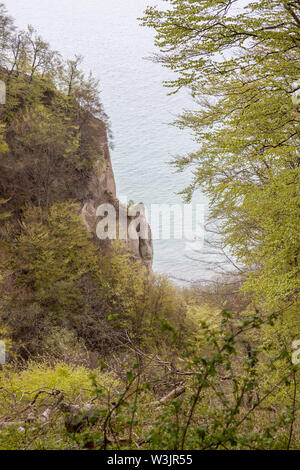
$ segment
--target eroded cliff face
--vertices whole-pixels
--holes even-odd
[[[47,209],[57,202],[76,201],[81,205],[83,219],[89,231],[96,234],[96,228],[101,218],[96,215],[97,208],[102,204],[108,203],[114,206],[118,225],[120,211],[127,209],[120,205],[116,195],[116,186],[109,149],[106,125],[104,121],[96,118],[86,110],[81,110],[74,103],[76,114],[69,102],[66,110],[61,104],[61,96],[58,92],[46,88],[43,93],[40,106],[25,106],[20,104],[19,111],[9,124],[5,136],[9,149],[1,155],[0,168],[0,199],[7,202],[7,210],[14,215],[14,220],[17,225],[27,204]],[[123,242],[134,258],[139,259],[151,270],[153,255],[151,231],[147,223],[147,234],[143,237],[139,234],[134,238],[128,233]],[[128,225],[135,220],[136,216],[127,216]],[[140,215],[140,225],[146,225],[146,220]],[[59,109],[57,120],[53,109]],[[74,129],[79,132],[74,138]]]
[[[98,162],[88,184],[88,193],[91,197],[90,202],[93,202],[98,205],[102,203],[109,202],[116,199],[116,186],[109,149],[106,127],[105,123],[99,119],[92,117],[81,127],[81,132],[85,135],[87,134],[95,136],[97,141],[96,145],[96,149],[98,156]]]
[[[101,218],[96,215],[97,209],[101,204],[110,203],[116,211],[117,227],[119,224],[121,211],[126,214],[127,224],[127,236],[123,237],[122,241],[130,253],[132,253],[134,259],[139,259],[150,270],[152,269],[153,257],[153,247],[151,229],[144,216],[141,203],[136,208],[132,206],[129,214],[126,206],[122,206],[116,195],[116,186],[109,149],[105,123],[93,117],[87,126],[93,126],[98,131],[99,141],[98,151],[99,153],[99,161],[89,180],[87,191],[89,197],[84,203],[82,210],[82,216],[87,229],[92,233],[96,234],[97,229],[97,225]],[[145,230],[140,230],[142,225]]]

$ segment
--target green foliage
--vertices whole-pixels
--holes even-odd
[[[193,154],[175,159],[174,165],[180,171],[191,165],[194,171],[194,179],[184,193],[189,201],[194,190],[200,187],[209,197],[212,220],[217,221],[225,244],[231,249],[231,254],[251,272],[245,287],[249,292],[255,292],[272,308],[298,304],[299,284],[299,106],[293,96],[298,87],[294,85],[299,76],[299,34],[300,14],[299,5],[281,0],[264,0],[239,7],[233,2],[216,1],[168,0],[164,10],[153,7],[147,9],[143,24],[156,30],[156,45],[161,49],[160,62],[177,73],[177,77],[166,85],[175,91],[186,85],[199,104],[197,111],[186,111],[175,123],[180,127],[192,130],[200,149]]]
[[[1,418],[0,437],[0,448],[8,450],[29,448],[36,449],[63,449],[73,444],[73,440],[64,429],[64,422],[67,416],[63,411],[70,403],[82,406],[95,398],[93,388],[91,384],[91,370],[82,366],[75,367],[60,362],[51,367],[45,363],[35,363],[29,362],[26,369],[20,372],[10,366],[6,366],[0,373],[0,414]],[[95,369],[94,375],[102,389],[102,397],[103,403],[110,396],[117,393],[120,383],[115,374]]]
[[[291,364],[289,352],[284,347],[278,355],[278,349],[272,349],[274,374],[269,372],[267,376],[259,370],[259,365],[265,363],[266,359],[249,341],[249,331],[259,330],[264,323],[268,325],[269,319],[264,321],[260,315],[256,314],[244,321],[236,321],[234,313],[224,310],[221,316],[221,322],[218,328],[212,328],[203,322],[202,328],[206,331],[205,337],[207,354],[203,355],[200,350],[198,341],[184,340],[185,360],[177,369],[174,365],[170,375],[182,379],[181,386],[177,386],[172,393],[162,400],[145,404],[150,398],[146,392],[151,386],[147,379],[148,369],[152,367],[153,357],[148,356],[142,368],[132,369],[118,401],[112,410],[108,409],[102,428],[104,436],[101,448],[116,448],[118,440],[126,441],[125,435],[130,437],[123,448],[135,448],[130,439],[131,435],[140,436],[145,448],[174,450],[187,449],[285,449],[296,448],[299,444],[296,430],[299,425],[299,375],[297,369]],[[153,419],[142,426],[145,421],[143,409],[151,406]],[[282,369],[277,363],[279,356],[284,363],[285,368],[284,373],[276,374]],[[284,403],[278,402],[279,393],[286,393]],[[132,412],[134,406],[134,418],[126,421],[125,417]],[[268,407],[270,396],[273,400],[273,407]],[[111,438],[117,434],[119,436],[113,444]]]
[[[49,367],[46,363],[34,363],[29,362],[26,369],[20,372],[7,365],[0,373],[1,387],[6,388],[6,394],[14,394],[18,401],[25,391],[26,395],[24,404],[32,401],[33,395],[32,391],[44,389],[49,390],[55,389],[62,391],[67,399],[71,402],[75,401],[78,396],[87,401],[93,397],[93,390],[91,386],[91,372],[88,368],[81,366],[76,367],[62,363],[56,363],[53,367]],[[112,373],[96,370],[94,373],[103,391],[116,390],[120,384],[117,378]],[[1,407],[1,413],[7,412],[7,406],[2,398]],[[41,401],[43,397],[39,396],[37,402]]]
[[[59,448],[120,449],[200,450],[245,449],[257,450],[294,449],[299,448],[299,371],[291,364],[289,350],[283,345],[280,351],[277,345],[260,349],[254,347],[249,340],[249,333],[257,331],[277,320],[275,314],[264,320],[258,313],[242,321],[237,321],[233,312],[223,310],[219,327],[211,327],[203,321],[205,348],[202,340],[185,338],[183,342],[185,353],[177,363],[164,361],[156,354],[147,354],[136,349],[136,362],[130,367],[127,361],[122,363],[123,379],[117,379],[116,375],[106,370],[111,361],[105,361],[91,376],[87,368],[70,366],[60,363],[52,367],[42,364],[29,363],[26,370],[18,372],[7,366],[0,374],[0,407],[7,426],[0,430],[0,448],[55,449]],[[157,385],[161,389],[157,400]],[[158,373],[158,377],[153,377],[154,370]]]
[[[58,203],[50,208],[49,213],[44,215],[41,210],[29,207],[22,220],[22,230],[12,247],[12,267],[16,273],[19,268],[18,284],[28,287],[31,286],[34,291],[57,291],[59,296],[60,284],[66,283],[66,274],[71,285],[75,283],[88,273],[96,275],[98,261],[96,249],[90,241],[90,236],[86,230],[79,216],[80,208],[76,204]],[[69,288],[65,286],[63,290]]]
[[[53,354],[55,358],[60,353],[68,361],[74,353],[79,361],[79,356],[86,357],[82,350],[105,352],[114,347],[127,343],[128,339],[141,347],[168,355],[168,346],[175,342],[171,333],[168,340],[161,330],[161,324],[170,324],[179,331],[179,337],[190,329],[196,330],[197,319],[191,315],[189,322],[184,319],[190,310],[194,310],[192,298],[187,303],[178,290],[165,279],[151,275],[139,262],[134,262],[125,248],[119,243],[102,251],[93,238],[87,231],[79,215],[80,206],[74,203],[56,203],[47,210],[36,207],[28,206],[24,211],[20,225],[17,229],[8,225],[5,255],[2,265],[3,277],[1,288],[0,313],[1,319],[12,334],[15,351],[26,357],[30,354]],[[60,336],[64,337],[66,342],[62,342]]]
[[[76,317],[86,309],[87,294],[88,288],[100,289],[102,284],[99,268],[99,261],[96,247],[92,242],[88,233],[78,213],[79,209],[77,205],[69,203],[57,203],[46,213],[39,208],[29,207],[23,215],[21,230],[13,236],[11,232],[8,247],[8,260],[5,267],[6,272],[3,289],[7,287],[6,292],[1,302],[2,319],[13,327],[15,338],[27,342],[35,341],[37,347],[47,328],[51,326],[71,326],[72,322],[76,323]]]
[[[92,172],[103,167],[99,138],[105,130],[95,116],[106,120],[98,93],[98,84],[79,70],[80,56],[65,63],[32,28],[18,33],[0,4],[0,76],[7,84],[7,105],[1,110],[0,149],[0,337],[8,346],[10,363],[0,370],[0,449],[234,449],[295,449],[299,447],[299,371],[292,361],[291,342],[300,331],[297,298],[299,290],[299,156],[299,109],[292,99],[292,83],[298,76],[299,13],[297,5],[277,0],[266,0],[246,6],[239,14],[231,8],[234,2],[179,0],[166,0],[171,9],[148,8],[143,24],[157,29],[157,44],[162,50],[161,61],[179,74],[169,87],[188,86],[201,105],[197,112],[186,112],[176,123],[193,130],[201,148],[190,156],[177,159],[175,165],[180,171],[190,164],[195,166],[194,180],[186,192],[187,199],[200,186],[211,199],[211,219],[219,222],[223,239],[239,262],[249,268],[245,279],[180,290],[163,277],[148,272],[119,241],[104,246],[86,230],[80,215],[82,203],[89,199]],[[258,296],[265,303],[262,315],[251,306]]]
[[[110,136],[109,124],[100,99],[99,83],[91,76],[85,77],[79,68],[80,62],[79,58],[65,63],[56,51],[52,51],[48,43],[43,40],[30,25],[26,31],[16,31],[11,20],[7,15],[5,8],[2,4],[0,10],[0,54],[1,62],[0,79],[6,84],[6,105],[1,105],[0,122],[0,198],[10,199],[10,205],[17,217],[25,203],[47,207],[58,201],[64,201],[70,198],[84,200],[90,197],[90,179],[103,150],[100,145],[106,126]]]
[[[26,31],[18,31],[1,3],[0,10],[0,50],[1,64],[0,77],[6,84],[6,105],[1,105],[0,154],[0,318],[14,345],[14,352],[26,356],[44,351],[64,350],[58,335],[65,333],[67,350],[88,348],[102,350],[110,341],[115,326],[106,321],[110,311],[109,305],[105,303],[107,284],[100,271],[99,248],[87,232],[79,216],[83,201],[91,198],[91,181],[98,163],[103,157],[103,142],[106,138],[106,118],[99,95],[99,84],[90,76],[86,78],[79,68],[81,59],[64,62],[58,53],[51,48],[30,25]],[[70,359],[70,351],[63,354]]]

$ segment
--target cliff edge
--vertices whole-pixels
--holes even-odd
[[[107,203],[112,204],[116,212],[118,222],[120,218],[120,211],[126,212],[127,222],[127,235],[123,242],[130,253],[132,253],[134,259],[140,259],[147,269],[151,270],[153,261],[153,247],[151,230],[141,209],[142,203],[135,207],[131,207],[130,213],[125,206],[121,204],[116,195],[116,186],[109,148],[106,127],[105,123],[99,119],[92,117],[88,123],[86,129],[82,128],[82,132],[90,132],[92,126],[97,132],[98,136],[98,149],[99,159],[94,171],[91,174],[88,185],[87,192],[89,196],[85,202],[82,209],[82,216],[87,229],[92,233],[96,233],[97,222],[102,219],[96,215],[97,209],[101,204]],[[128,228],[136,225],[136,231],[133,237],[131,232]],[[141,225],[147,228],[142,234]]]

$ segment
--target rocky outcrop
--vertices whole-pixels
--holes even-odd
[[[153,249],[152,236],[151,229],[146,219],[144,212],[144,207],[143,203],[138,204],[138,205],[130,207],[130,209],[123,207],[123,210],[127,211],[127,246],[129,250],[137,259],[140,258],[143,263],[149,270],[152,268],[153,260]]]
[[[88,190],[89,198],[85,202],[82,209],[82,216],[85,224],[89,232],[96,234],[98,222],[104,217],[97,216],[97,208],[103,204],[111,204],[115,210],[117,222],[117,227],[119,227],[121,214],[122,213],[122,221],[126,223],[126,229],[121,238],[128,250],[132,254],[134,259],[140,259],[147,268],[151,271],[153,260],[153,247],[151,230],[149,225],[146,220],[143,209],[143,203],[136,206],[131,206],[130,209],[121,204],[116,195],[116,186],[109,149],[105,123],[94,117],[88,125],[90,131],[90,126],[97,128],[99,137],[99,145],[98,149],[99,155],[99,160],[94,172],[90,178]],[[117,232],[117,238],[120,236]]]
[[[91,117],[82,128],[81,131],[84,135],[87,134],[92,136],[97,139],[96,150],[99,157],[97,165],[90,179],[88,187],[88,193],[93,201],[98,205],[101,203],[109,202],[116,199],[116,186],[109,149],[106,127],[105,123],[99,119]]]

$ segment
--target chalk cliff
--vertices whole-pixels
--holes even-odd
[[[116,187],[108,142],[107,127],[104,121],[93,116],[88,110],[80,109],[76,103],[71,102],[59,92],[45,83],[34,82],[32,86],[41,86],[39,101],[33,106],[25,105],[23,96],[18,97],[20,101],[17,109],[9,119],[5,135],[9,151],[2,152],[0,164],[0,200],[7,201],[7,210],[14,214],[16,225],[19,221],[26,204],[42,207],[48,207],[58,202],[76,201],[81,205],[83,219],[89,231],[95,233],[99,218],[95,213],[100,204],[109,203],[115,207],[118,222],[120,210],[128,209],[120,207],[116,194]],[[142,237],[138,233],[135,239],[128,235],[123,242],[136,259],[140,259],[150,270],[152,266],[153,252],[151,230],[142,214],[139,218],[141,225],[147,225],[147,234]],[[54,109],[61,120],[58,125],[51,114]],[[138,216],[128,216],[127,221],[129,225]],[[72,141],[78,137],[78,145],[74,151]]]
[[[89,196],[85,202],[82,209],[82,216],[88,230],[93,233],[96,233],[97,224],[100,219],[96,214],[97,209],[101,204],[110,203],[115,209],[118,222],[121,210],[127,214],[127,227],[134,225],[135,221],[137,229],[135,236],[127,228],[127,237],[122,240],[135,259],[140,259],[147,268],[151,271],[153,259],[153,247],[151,230],[141,210],[142,204],[137,205],[136,211],[131,207],[130,213],[127,212],[127,208],[121,205],[116,195],[116,187],[109,148],[105,123],[98,119],[92,118],[86,130],[90,130],[92,125],[97,131],[99,142],[98,148],[99,156],[99,163],[90,177],[87,192]],[[141,230],[141,224],[145,229]],[[136,212],[134,216],[130,214]]]

